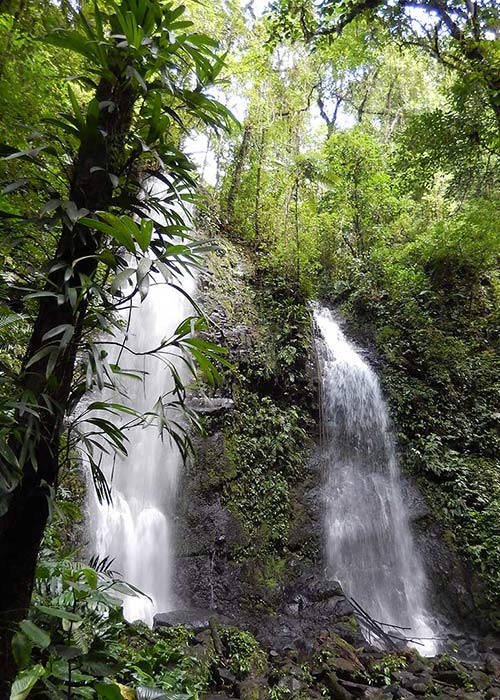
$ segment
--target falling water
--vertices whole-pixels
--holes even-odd
[[[328,309],[318,308],[315,312],[315,319],[323,340],[321,351],[322,360],[324,428],[327,470],[326,487],[326,536],[327,560],[331,576],[340,581],[347,594],[353,598],[377,621],[407,628],[406,637],[422,639],[417,649],[422,653],[430,655],[437,651],[425,604],[426,581],[422,564],[414,546],[402,495],[394,440],[386,407],[376,375],[345,337]]]
[[[156,428],[152,426],[139,426],[127,431],[127,457],[105,455],[101,467],[111,486],[112,504],[99,504],[94,496],[90,505],[92,526],[95,530],[93,541],[96,554],[114,559],[113,568],[119,571],[125,581],[132,584],[149,596],[127,597],[124,602],[124,616],[130,620],[141,619],[150,624],[155,612],[172,610],[175,606],[172,590],[172,577],[174,550],[172,519],[178,474],[182,460],[178,448],[167,439],[161,440]],[[168,285],[159,284],[152,287],[146,299],[139,307],[132,310],[127,337],[127,347],[134,352],[144,352],[157,346],[174,332],[178,324],[193,311],[185,297]],[[120,364],[130,370],[144,373],[144,381],[130,378],[122,380],[122,387],[126,392],[131,406],[143,413],[151,410],[160,397],[172,389],[173,381],[169,370],[160,359],[146,355],[138,356],[124,350]],[[105,398],[112,402],[123,403],[123,394]],[[182,376],[182,363],[177,367]],[[182,285],[186,291],[187,281]]]
[[[130,621],[141,619],[151,625],[155,613],[169,611],[176,607],[172,586],[173,563],[174,557],[173,516],[178,476],[182,458],[177,446],[167,438],[162,439],[156,426],[144,424],[127,430],[126,457],[104,454],[101,468],[111,487],[112,500],[110,504],[98,502],[93,489],[90,490],[89,505],[93,549],[100,558],[108,557],[114,560],[112,568],[120,573],[123,579],[137,588],[148,596],[124,596],[124,615]],[[157,347],[172,334],[183,319],[193,314],[193,309],[186,297],[165,282],[152,285],[145,300],[123,316],[128,326],[126,334],[126,345],[121,353],[120,366],[144,377],[144,381],[125,377],[115,392],[102,398],[113,403],[123,403],[123,394],[127,396],[129,405],[141,413],[151,411],[159,398],[173,390],[173,380],[170,370],[158,356],[139,355]],[[195,281],[186,273],[179,284],[189,296],[194,292]],[[181,378],[186,379],[187,368],[181,358],[172,360]],[[116,346],[109,346],[110,361],[116,361]]]

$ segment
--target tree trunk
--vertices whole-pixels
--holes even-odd
[[[294,202],[294,223],[295,235],[296,257],[296,276],[297,286],[300,287],[300,276],[301,272],[300,265],[300,233],[298,212],[299,190],[299,179],[297,176],[295,179],[293,196]]]
[[[237,196],[240,188],[243,169],[250,143],[250,137],[252,129],[250,125],[246,125],[243,133],[242,140],[235,157],[234,168],[230,186],[227,198],[226,215],[227,221],[230,226],[233,222],[234,218],[234,210]]]
[[[260,246],[260,215],[261,201],[260,203],[261,193],[262,166],[264,151],[265,141],[267,129],[264,126],[261,131],[261,136],[258,151],[258,157],[256,181],[255,206],[254,217],[255,246],[258,250]]]
[[[84,295],[74,309],[65,293],[65,302],[59,305],[54,297],[43,298],[29,344],[20,381],[23,389],[30,392],[40,412],[40,418],[36,420],[37,434],[29,438],[25,434],[34,418],[28,414],[18,415],[18,427],[32,443],[33,451],[25,461],[22,480],[12,496],[8,511],[0,520],[0,700],[8,699],[10,685],[15,675],[15,665],[11,651],[11,639],[18,622],[26,616],[30,601],[38,552],[48,516],[48,503],[51,487],[56,487],[59,468],[59,447],[65,413],[71,388],[76,357],[88,308],[88,302]],[[106,136],[101,140],[93,138],[81,143],[74,165],[69,197],[79,207],[94,211],[109,208],[112,196],[112,186],[108,173],[116,173],[124,156],[126,136],[130,126],[135,97],[128,83],[118,80],[112,84],[103,78],[95,92],[99,102],[111,101],[114,105],[113,112],[102,111],[99,127]],[[65,283],[64,278],[65,268],[59,268],[49,274],[46,290],[64,293],[65,285],[70,285],[79,295],[81,291],[80,273],[91,278],[96,274],[97,262],[94,256],[101,244],[101,236],[82,226],[63,226],[54,261],[69,267],[77,260],[72,277]],[[68,346],[60,353],[50,379],[46,378],[48,356],[27,368],[28,361],[45,345],[44,335],[64,323],[74,326],[74,335]],[[52,409],[47,411],[47,399]]]

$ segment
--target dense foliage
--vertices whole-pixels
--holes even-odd
[[[121,3],[88,3],[77,12],[68,3],[48,14],[50,32],[44,37],[27,36],[28,47],[43,46],[34,63],[44,62],[52,49],[68,51],[79,73],[69,78],[67,103],[48,115],[44,107],[35,115],[36,127],[21,137],[16,123],[20,107],[13,99],[9,113],[12,142],[2,145],[5,185],[2,195],[8,196],[3,213],[2,250],[5,266],[1,289],[4,302],[2,328],[27,320],[26,335],[17,338],[18,357],[8,358],[3,369],[0,414],[0,558],[3,574],[0,584],[0,691],[4,698],[14,672],[11,643],[14,623],[25,615],[32,589],[38,551],[61,470],[77,444],[88,462],[100,498],[110,499],[109,487],[100,469],[100,453],[112,450],[126,454],[126,435],[119,421],[120,415],[156,425],[185,452],[190,440],[184,425],[171,417],[175,411],[197,421],[184,405],[185,389],[170,356],[175,349],[201,366],[209,382],[219,377],[211,359],[222,360],[220,348],[192,335],[205,324],[201,316],[187,319],[151,353],[161,356],[174,381],[174,388],[142,416],[127,402],[93,401],[75,416],[76,405],[86,391],[119,388],[120,360],[112,361],[104,347],[103,335],[121,334],[124,326],[119,314],[145,298],[152,283],[174,284],[180,275],[200,265],[200,244],[184,235],[194,188],[193,166],[179,147],[181,134],[196,124],[223,130],[230,124],[230,112],[206,92],[217,81],[224,62],[211,38],[193,30],[192,21],[184,19],[185,7],[145,0],[125,0]],[[7,11],[9,31],[2,58],[5,66],[25,29],[20,23],[31,8],[35,31],[40,28],[40,5],[29,8],[23,2]],[[22,266],[27,256],[31,263],[27,276]],[[121,339],[107,342],[123,345]]]
[[[67,698],[74,697],[114,700],[156,697],[171,700],[198,700],[201,694],[216,683],[218,665],[226,665],[241,681],[256,669],[263,670],[265,657],[257,642],[250,634],[228,627],[220,628],[216,634],[217,650],[209,632],[201,640],[183,627],[174,627],[154,632],[141,623],[129,624],[123,618],[121,607],[123,595],[142,595],[137,590],[118,579],[110,561],[93,561],[90,565],[76,562],[73,551],[62,556],[58,534],[64,522],[57,518],[49,529],[40,554],[30,617],[21,622],[12,643],[19,674],[12,687],[11,697],[16,700],[31,697]]]
[[[75,465],[75,446],[83,450],[101,497],[110,497],[99,466],[99,450],[127,451],[119,416],[144,420],[127,401],[111,406],[95,401],[67,426],[85,392],[113,386],[122,370],[101,349],[98,334],[123,332],[115,312],[143,300],[160,273],[169,284],[181,270],[200,266],[208,238],[227,239],[212,256],[204,294],[208,314],[222,306],[226,326],[206,333],[205,318],[187,320],[156,352],[166,358],[171,347],[184,351],[214,384],[224,372],[234,405],[223,426],[226,469],[217,464],[206,477],[240,525],[243,533],[230,554],[236,562],[254,562],[264,591],[280,588],[286,556],[316,558],[315,543],[295,537],[302,519],[297,494],[308,478],[305,470],[317,418],[309,300],[319,297],[337,308],[355,335],[375,349],[406,467],[417,479],[453,550],[473,568],[477,603],[491,627],[500,626],[500,508],[499,423],[500,87],[499,8],[493,0],[465,3],[457,1],[277,2],[263,17],[236,2],[178,7],[162,0],[85,1],[80,3],[15,0],[0,3],[1,214],[0,251],[0,599],[6,610],[0,655],[14,658],[20,672],[11,697],[22,700],[31,692],[61,697],[127,697],[129,687],[156,686],[175,697],[196,698],[203,689],[222,686],[220,660],[240,682],[265,667],[264,655],[252,637],[236,630],[224,630],[207,657],[192,656],[193,639],[180,629],[161,635],[125,624],[117,598],[126,588],[105,562],[82,563],[83,554],[62,546],[62,524],[47,531],[37,564],[37,552],[57,489]],[[196,188],[195,170],[185,154],[188,135],[202,132],[208,145],[202,168],[206,178],[198,202],[203,242],[188,237],[183,223]],[[183,425],[165,420],[167,400],[200,427],[185,401],[185,390],[172,365],[177,388],[147,415],[185,451],[190,441]],[[388,682],[400,666],[392,656],[374,669],[369,682]],[[270,694],[276,699],[290,696],[276,680]],[[234,127],[226,102],[240,114],[241,129]],[[215,341],[229,347],[230,367],[225,361]],[[31,611],[27,611],[35,566],[37,574]],[[273,610],[272,594],[262,602],[268,613]],[[149,177],[163,192],[143,186]],[[314,685],[304,669],[302,683]]]
[[[473,19],[469,5],[460,10],[457,3],[419,3],[414,15],[406,3],[303,3],[276,3],[271,15],[267,82],[258,74],[246,92],[249,102],[247,124],[227,166],[222,195],[232,201],[223,211],[233,224],[229,233],[258,251],[261,261],[275,274],[286,272],[308,294],[318,294],[345,314],[355,335],[374,347],[382,362],[383,381],[399,434],[405,467],[420,479],[435,518],[448,530],[447,539],[471,566],[482,585],[476,587],[476,602],[495,626],[499,600],[497,513],[499,506],[498,382],[499,260],[500,247],[498,169],[500,150],[497,96],[499,42],[497,36],[498,8],[489,2],[477,4]],[[252,119],[255,109],[261,125],[270,120],[263,139]],[[262,105],[271,93],[283,109]],[[304,39],[315,48],[308,54],[296,42]],[[261,213],[266,227],[254,226]],[[326,128],[318,126],[318,112]]]
[[[230,545],[229,560],[237,565],[247,566],[254,596],[244,604],[270,610],[276,605],[285,575],[285,561],[291,555],[311,559],[318,553],[316,539],[311,540],[303,524],[304,513],[299,503],[298,493],[311,478],[307,465],[315,427],[316,392],[310,318],[304,295],[298,290],[294,280],[269,276],[268,270],[261,267],[256,256],[241,246],[228,242],[208,258],[211,275],[206,284],[203,296],[205,309],[218,318],[213,330],[215,341],[227,345],[232,370],[226,373],[226,389],[234,404],[220,426],[220,418],[206,420],[209,433],[222,429],[223,444],[216,443],[216,453],[199,459],[197,469],[203,469],[199,486],[209,494],[218,493],[222,504],[232,514],[240,534]]]

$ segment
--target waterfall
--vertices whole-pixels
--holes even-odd
[[[403,500],[395,444],[386,405],[375,373],[345,337],[328,309],[316,308],[315,320],[323,341],[320,347],[322,370],[323,415],[326,461],[326,551],[329,574],[340,582],[346,593],[354,599],[377,621],[409,629],[402,633],[410,638],[422,640],[417,646],[420,652],[429,655],[436,653],[435,634],[431,625],[425,603],[426,580],[422,564],[414,545]]]
[[[155,613],[169,611],[177,607],[172,586],[174,557],[173,516],[179,471],[182,463],[181,452],[169,438],[162,439],[157,427],[143,424],[127,430],[126,456],[103,453],[101,468],[111,488],[112,503],[99,503],[93,488],[89,489],[88,503],[91,547],[96,555],[113,559],[112,569],[117,571],[126,582],[133,585],[147,596],[124,596],[124,615],[130,622],[139,619],[151,625]],[[157,283],[152,285],[145,300],[122,315],[126,330],[126,344],[121,352],[120,367],[145,377],[143,381],[133,377],[124,377],[115,391],[102,396],[100,400],[122,404],[125,393],[128,405],[143,414],[152,410],[159,398],[172,390],[174,383],[170,370],[158,356],[133,354],[150,351],[173,334],[182,320],[193,314],[193,309],[187,298],[171,286],[164,283],[158,274]],[[195,289],[195,282],[187,273],[177,283],[190,297]],[[183,360],[174,358],[173,363],[184,382],[189,372]],[[115,344],[108,347],[110,362],[116,361],[120,351]],[[152,186],[154,194],[158,195],[158,184]]]
[[[127,456],[123,457],[104,454],[101,467],[111,487],[112,499],[111,504],[99,503],[92,490],[90,497],[90,522],[94,532],[92,538],[93,550],[101,557],[110,557],[114,560],[112,568],[119,571],[124,580],[149,596],[124,597],[124,615],[130,621],[141,619],[151,625],[155,612],[171,610],[176,607],[172,589],[174,547],[172,520],[178,476],[182,460],[179,449],[167,439],[161,440],[156,427],[142,425],[127,431]],[[144,302],[132,310],[127,335],[127,346],[135,353],[149,350],[171,335],[182,320],[193,312],[185,296],[168,285],[158,284],[153,286]],[[133,408],[144,413],[151,410],[159,397],[172,389],[173,381],[168,369],[159,358],[147,355],[137,356],[125,350],[120,361],[122,367],[144,373],[144,381],[126,377],[121,383]],[[118,394],[104,397],[110,402],[123,403],[123,395]],[[178,369],[182,377],[183,363],[179,362]],[[184,279],[183,286],[187,292],[188,279]]]

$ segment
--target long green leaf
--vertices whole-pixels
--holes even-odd
[[[49,634],[43,630],[30,620],[23,620],[19,625],[23,633],[32,641],[34,645],[41,648],[45,648],[49,646],[51,640]]]
[[[39,679],[45,675],[45,670],[41,664],[37,664],[31,668],[21,672],[17,677],[13,684],[11,689],[10,700],[24,700],[28,695]]]

